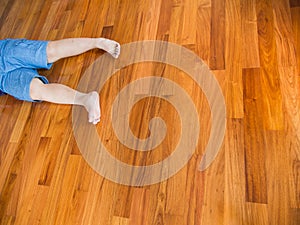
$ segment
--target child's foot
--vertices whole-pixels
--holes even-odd
[[[103,38],[99,38],[98,40],[97,47],[107,52],[115,58],[118,58],[120,53],[120,44],[118,42],[108,39]]]
[[[97,124],[100,120],[101,113],[100,111],[99,96],[97,92],[93,91],[94,92],[91,92],[86,95],[86,100],[85,98],[84,105],[85,107],[88,112],[88,116],[89,120],[90,123]]]

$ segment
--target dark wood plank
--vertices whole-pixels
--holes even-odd
[[[289,0],[290,4],[290,7],[299,7],[300,5],[300,0]]]

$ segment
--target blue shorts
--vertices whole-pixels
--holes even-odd
[[[49,41],[37,41],[22,39],[6,39],[4,40],[0,40],[0,91],[8,94],[13,96],[18,99],[28,101],[34,101],[30,96],[30,85],[33,78],[38,78],[45,83],[49,83],[46,77],[42,76],[38,74],[37,69],[50,69],[52,65],[47,62],[47,56],[46,49]]]

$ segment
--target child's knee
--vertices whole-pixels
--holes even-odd
[[[53,45],[53,42],[51,41],[49,41],[46,49],[47,58],[47,62],[50,63],[52,63],[56,61],[57,60],[55,52]]]
[[[34,100],[43,100],[42,97],[43,92],[43,88],[45,84],[38,78],[34,78],[34,80],[33,78],[30,84],[30,97]]]

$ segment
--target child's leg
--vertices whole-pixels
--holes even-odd
[[[64,85],[58,84],[44,84],[40,79],[34,78],[30,85],[30,95],[33,100],[39,100],[44,101],[61,104],[72,104],[84,106],[88,112],[89,116],[89,122],[96,124],[100,121],[100,113],[99,96],[97,92],[91,92],[87,94],[79,92]]]
[[[78,55],[85,52],[95,48],[98,48],[106,51],[111,54],[114,58],[118,57],[120,53],[120,47],[119,43],[116,42],[108,39],[102,38],[68,38],[70,39],[65,39],[54,41],[50,41],[48,44],[47,49],[47,53],[48,63],[52,63],[62,58]]]

